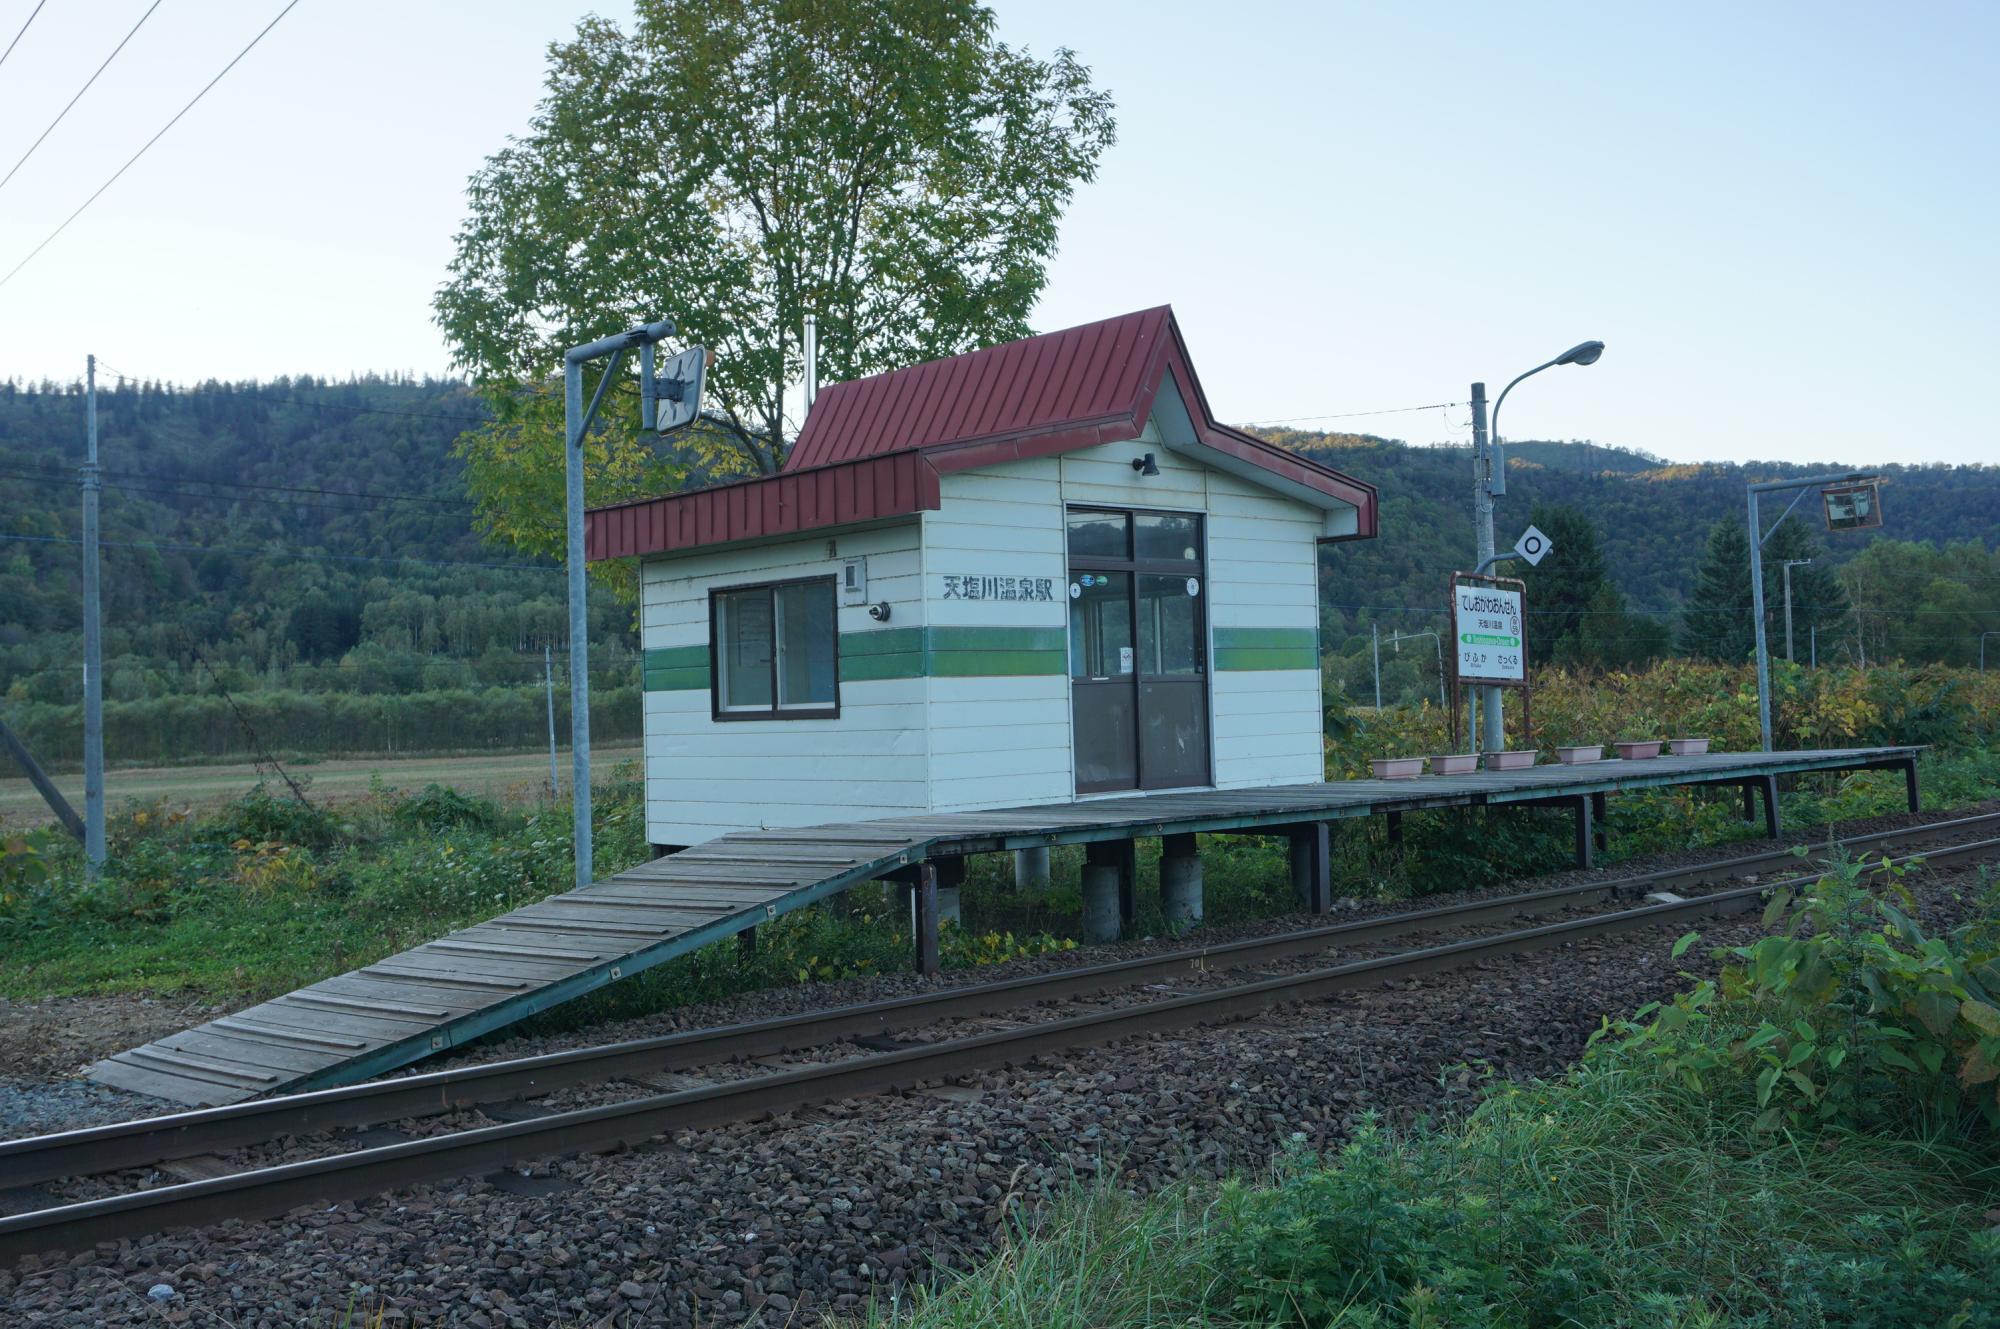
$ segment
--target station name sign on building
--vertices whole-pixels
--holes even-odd
[[[1521,591],[1461,582],[1454,586],[1453,625],[1458,677],[1461,682],[1524,683],[1526,679],[1523,596]]]
[[[1051,602],[1056,599],[1055,578],[1006,575],[944,574],[942,600],[969,600]]]

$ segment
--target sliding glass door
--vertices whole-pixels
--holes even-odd
[[[1205,582],[1201,517],[1195,514],[1076,508],[1068,510],[1070,653],[1077,792],[1203,786],[1210,782],[1206,667]]]

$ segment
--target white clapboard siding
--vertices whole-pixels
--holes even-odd
[[[708,688],[649,692],[644,701],[648,839],[657,844],[695,844],[733,830],[764,826],[791,826],[907,814],[928,807],[927,697],[923,678],[842,681],[838,718],[715,721]],[[839,576],[846,558],[867,558],[867,601],[891,604],[890,623],[871,620],[865,605],[840,605],[836,623],[845,640],[859,633],[923,625],[921,526],[914,520],[890,526],[646,560],[642,567],[642,642],[647,649],[708,645],[710,593],[713,589],[814,576]]]

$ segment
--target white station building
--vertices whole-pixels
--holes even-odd
[[[1373,487],[1214,421],[1170,308],[1164,306],[823,389],[779,474],[591,511],[587,531],[589,557],[641,560],[647,837],[659,848],[692,846],[731,831],[1061,802],[1127,792],[1285,785],[1324,779],[1318,640],[1320,545],[1375,536],[1378,504]]]

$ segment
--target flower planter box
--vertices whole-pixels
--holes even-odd
[[[1648,740],[1644,741],[1620,741],[1615,743],[1620,758],[1627,760],[1640,760],[1656,758],[1660,753],[1662,746],[1661,740]]]
[[[1533,766],[1537,762],[1538,754],[1534,749],[1525,750],[1488,752],[1483,754],[1483,763],[1487,770],[1516,770]]]
[[[1386,759],[1375,759],[1370,762],[1376,778],[1388,780],[1414,778],[1421,774],[1424,761],[1423,757],[1402,757]]]
[[[1710,738],[1678,738],[1669,740],[1669,749],[1675,756],[1705,754],[1709,751]]]
[[[1453,775],[1471,773],[1477,769],[1480,755],[1476,753],[1432,755],[1429,759],[1432,773],[1436,775]]]
[[[1556,749],[1560,763],[1567,764],[1583,764],[1600,760],[1603,752],[1602,745],[1560,747]]]

